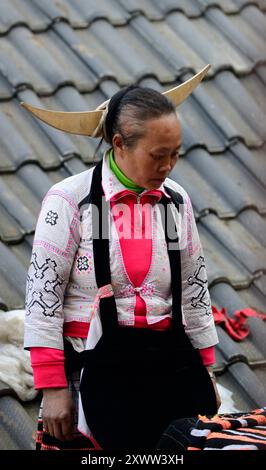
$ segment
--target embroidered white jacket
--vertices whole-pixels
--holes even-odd
[[[83,202],[90,192],[93,168],[68,178],[52,186],[43,201],[37,224],[27,282],[25,332],[25,347],[46,347],[63,349],[63,323],[75,321],[82,322],[90,322],[93,313],[97,289],[94,271],[92,237],[91,206]],[[218,342],[217,335],[212,314],[204,257],[189,197],[185,190],[177,183],[167,178],[164,184],[183,196],[184,204],[181,217],[172,203],[172,209],[178,225],[181,253],[182,279],[182,313],[186,331],[194,347],[201,349],[209,347]],[[172,299],[170,288],[170,268],[161,216],[158,204],[151,206],[152,234],[152,257],[150,269],[140,289],[140,294],[146,302],[147,310],[147,323],[152,324],[172,315],[171,309]],[[135,291],[125,271],[117,231],[111,214],[109,212],[110,236],[110,253],[111,279],[117,306],[119,324],[124,325],[134,325]],[[110,169],[107,154],[103,160],[102,183],[106,200],[110,201],[125,189]],[[160,190],[167,195],[162,184]]]

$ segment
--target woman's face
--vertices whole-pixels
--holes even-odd
[[[173,113],[168,115],[164,115],[158,118],[148,120],[143,123],[144,130],[144,134],[136,143],[133,148],[129,148],[123,144],[121,136],[117,133],[113,138],[113,146],[115,158],[117,164],[124,174],[139,186],[148,189],[154,189],[159,188],[171,171],[177,161],[179,151],[181,144],[181,129],[177,116]]]

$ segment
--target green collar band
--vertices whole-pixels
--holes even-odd
[[[145,189],[143,188],[142,188],[137,185],[122,172],[115,161],[113,153],[113,149],[110,149],[109,154],[109,161],[110,167],[111,169],[118,179],[127,189],[140,193]]]

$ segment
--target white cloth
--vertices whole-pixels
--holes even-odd
[[[92,318],[88,335],[86,343],[85,350],[89,350],[94,349],[96,345],[101,337],[103,332],[100,317],[99,304],[97,301],[95,308],[94,314]],[[77,429],[84,435],[90,438],[91,436],[93,439],[93,435],[88,425],[84,414],[81,397],[79,392],[78,411],[78,422]],[[82,368],[80,379],[82,378],[82,373],[83,369]]]
[[[25,310],[14,310],[9,312],[0,311],[0,319],[1,323],[0,330],[0,380],[6,384],[14,391],[21,400],[26,401],[31,400],[36,397],[38,392],[34,389],[33,374],[30,362],[30,356],[29,352],[23,349]]]
[[[222,385],[218,383],[217,382],[217,387],[221,400],[221,405],[219,409],[219,414],[228,413],[236,413],[242,411],[237,408],[233,398],[233,393],[228,389]]]

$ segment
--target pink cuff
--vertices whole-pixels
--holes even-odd
[[[68,384],[66,379],[64,365],[64,351],[59,349],[40,347],[32,347],[30,350],[32,369],[33,367],[34,383],[35,389],[52,388],[67,388]]]
[[[199,350],[204,366],[209,366],[215,364],[215,350],[214,346],[210,346],[212,347],[204,348]]]

